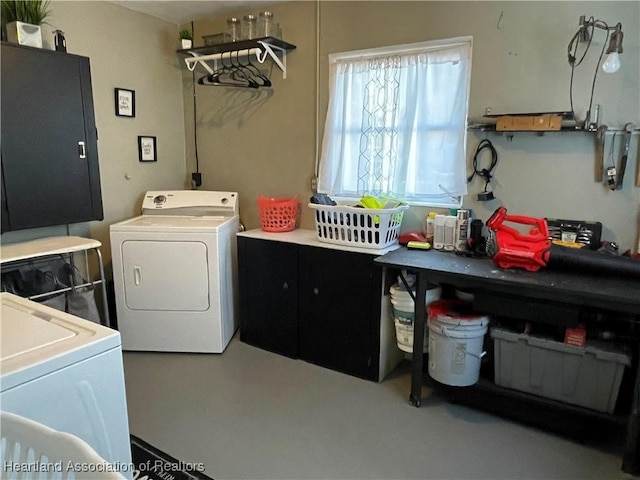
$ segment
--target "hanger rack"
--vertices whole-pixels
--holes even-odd
[[[193,71],[199,63],[211,76],[218,67],[218,62],[224,58],[231,58],[232,54],[243,56],[250,56],[255,55],[256,59],[259,63],[264,63],[269,57],[283,71],[283,79],[286,79],[286,53],[296,48],[296,46],[272,37],[265,37],[256,39],[188,49],[182,50],[178,50],[178,53],[188,55],[184,60],[188,70]],[[206,62],[213,62],[213,68]]]

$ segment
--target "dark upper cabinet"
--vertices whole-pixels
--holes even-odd
[[[1,53],[1,103],[2,213],[2,232],[103,219],[103,215],[97,149],[97,136],[95,124],[89,58],[36,48],[3,43]]]
[[[6,202],[6,190],[4,184],[4,176],[2,173],[2,169],[0,169],[0,188],[2,189],[1,194],[1,206],[0,215],[1,227],[1,231],[4,232],[9,230],[9,226],[8,213]]]

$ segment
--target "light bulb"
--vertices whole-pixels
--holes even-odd
[[[619,54],[615,51],[608,54],[605,60],[602,65],[604,72],[609,73],[614,73],[618,71],[620,67],[620,63]]]

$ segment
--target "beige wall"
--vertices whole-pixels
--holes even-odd
[[[303,204],[307,203],[311,194],[310,180],[313,175],[315,162],[316,100],[316,40],[315,17],[316,6],[314,2],[291,2],[269,6],[275,20],[283,27],[283,39],[298,47],[286,56],[287,78],[283,80],[281,71],[272,63],[265,63],[271,70],[272,89],[239,89],[196,85],[198,158],[204,189],[239,191],[241,220],[249,228],[260,227],[256,200],[259,195],[276,196],[298,196]],[[255,7],[251,10],[234,12],[205,21],[196,22],[194,30],[196,45],[202,45],[202,36],[223,31],[226,17],[234,14],[241,15],[248,12],[257,13],[261,10]],[[188,136],[192,135],[193,116],[192,103],[193,82],[191,74],[185,74],[185,91],[186,121]],[[192,152],[193,137],[187,139],[189,170],[196,170]],[[207,72],[199,65],[194,72],[196,81]],[[311,227],[310,218],[308,214],[302,218],[306,227]]]
[[[53,1],[52,14],[43,30],[44,48],[53,49],[53,30],[60,29],[65,32],[67,52],[90,57],[94,106],[98,133],[98,150],[104,214],[104,221],[69,225],[69,232],[73,235],[86,236],[100,240],[104,246],[102,250],[107,264],[110,260],[109,225],[116,222],[139,214],[142,196],[145,191],[157,189],[182,189],[186,187],[185,143],[182,89],[182,70],[175,52],[178,47],[178,26],[106,2],[92,1]],[[136,91],[136,118],[116,117],[114,111],[114,87],[130,89]],[[137,135],[157,136],[158,163],[142,163],[138,162]],[[65,235],[68,230],[63,226],[14,232],[2,235],[2,243],[53,235]]]
[[[625,35],[621,70],[615,75],[598,74],[593,104],[601,104],[601,122],[619,128],[629,121],[640,125],[640,5],[636,2],[356,2],[322,1],[319,6],[319,133],[321,137],[327,101],[327,66],[329,53],[467,35],[474,37],[470,116],[481,116],[488,106],[494,113],[568,111],[570,67],[567,62],[567,44],[576,31],[579,15],[592,15],[611,24],[622,22]],[[214,87],[197,86],[199,166],[204,175],[204,188],[240,191],[242,220],[250,229],[260,226],[255,199],[259,194],[299,196],[304,206],[312,192],[309,183],[315,167],[316,97],[316,2],[288,2],[271,7],[282,26],[285,40],[299,47],[287,57],[289,77],[284,81],[275,69],[273,92],[247,92]],[[500,153],[492,185],[498,200],[484,203],[474,200],[483,183],[474,179],[464,206],[472,209],[485,221],[499,205],[505,205],[512,214],[595,220],[603,221],[605,239],[618,241],[627,249],[635,242],[640,190],[632,185],[639,136],[634,137],[624,189],[613,192],[593,182],[594,137],[583,133],[558,133],[541,136],[525,133],[510,137],[487,135]],[[604,40],[604,32],[598,31],[584,64],[575,71],[574,101],[577,114],[582,119],[587,107],[594,67]],[[196,37],[223,31],[224,16],[196,23]],[[403,229],[417,229],[427,210],[414,208],[406,215]],[[471,131],[468,136],[469,171],[474,150],[485,134]],[[314,224],[309,208],[303,207],[302,226],[310,229]],[[185,99],[192,99],[191,75],[185,78]],[[187,104],[187,132],[191,132],[192,112]],[[194,169],[193,154],[189,152],[188,169]],[[198,67],[196,77],[206,73]],[[256,12],[256,8],[236,13]],[[483,166],[489,159],[481,156]]]
[[[255,91],[196,86],[199,166],[203,176],[203,189],[239,191],[242,220],[249,228],[258,227],[257,195],[298,195],[305,206],[311,193],[310,180],[315,170],[317,129],[321,134],[327,99],[327,54],[334,52],[472,34],[474,41],[470,115],[481,115],[488,106],[495,112],[568,111],[569,68],[566,59],[566,45],[576,29],[579,15],[592,15],[613,24],[621,20],[625,34],[621,71],[612,76],[599,75],[594,100],[601,105],[601,120],[614,128],[629,122],[640,124],[640,5],[636,2],[329,2],[318,3],[303,1],[273,4],[270,8],[283,29],[284,39],[298,47],[287,55],[287,80],[275,66],[271,75],[273,90]],[[54,1],[50,26],[45,27],[45,41],[51,49],[51,29],[60,28],[66,33],[68,52],[88,56],[91,61],[105,221],[69,225],[70,234],[90,236],[103,242],[105,256],[109,259],[108,225],[138,213],[142,194],[151,189],[188,188],[188,179],[195,166],[193,142],[192,77],[176,54],[178,26],[107,3]],[[583,133],[542,135],[521,134],[512,138],[489,135],[501,156],[492,183],[499,200],[483,205],[473,200],[482,185],[474,180],[466,204],[485,220],[500,203],[512,212],[523,215],[594,219],[604,222],[606,239],[619,241],[626,249],[635,241],[640,191],[630,181],[635,173],[638,137],[634,137],[624,190],[612,192],[593,182],[593,138]],[[578,112],[583,115],[587,104],[593,69],[603,38],[599,31],[586,63],[576,73],[574,96]],[[116,86],[136,90],[137,116],[133,120],[114,116],[113,90]],[[137,154],[137,134],[158,136],[158,164],[139,164]],[[2,243],[47,235],[66,234],[66,227],[14,232],[2,235]],[[202,43],[201,36],[221,31],[227,14],[195,23],[196,42]],[[414,208],[406,217],[404,229],[417,228],[426,210]],[[469,133],[469,164],[475,147],[484,134]],[[314,226],[309,208],[303,207],[302,227]],[[195,73],[196,79],[205,73],[199,66]],[[320,43],[316,41],[318,19]],[[316,93],[321,107],[316,111]]]

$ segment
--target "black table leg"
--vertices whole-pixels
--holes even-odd
[[[424,337],[426,313],[425,306],[427,286],[427,274],[421,271],[417,274],[416,281],[416,291],[413,327],[414,325],[413,349],[411,371],[411,383],[410,404],[416,407],[420,407],[422,396],[423,365],[423,357]]]

